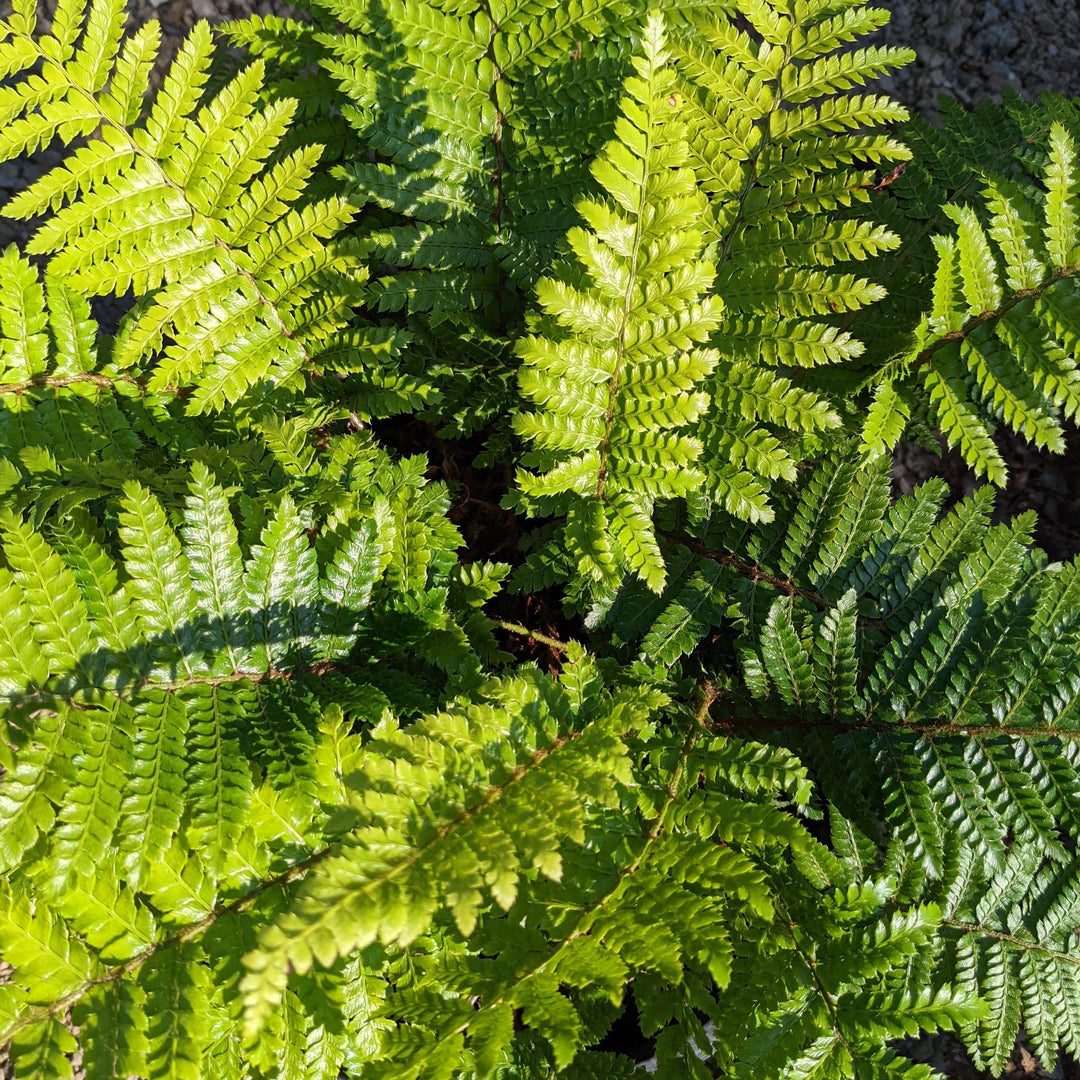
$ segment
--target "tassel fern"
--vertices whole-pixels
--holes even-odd
[[[928,130],[867,84],[910,58],[908,50],[859,45],[887,16],[850,0],[672,0],[649,7],[626,0],[320,0],[303,20],[256,16],[218,29],[196,26],[156,92],[145,90],[160,38],[154,23],[127,36],[116,0],[61,0],[45,33],[32,2],[17,0],[0,23],[0,154],[5,160],[58,144],[59,163],[1,208],[32,230],[0,263],[0,1044],[16,1077],[164,1080],[418,1080],[634,1077],[611,1032],[634,1021],[668,1076],[927,1079],[895,1043],[922,1030],[955,1030],[981,1066],[1000,1071],[1023,1024],[1041,1058],[1080,1046],[1076,966],[1080,576],[1032,547],[1033,515],[993,524],[990,487],[947,508],[940,480],[893,499],[886,455],[904,435],[938,429],[986,477],[1005,478],[991,435],[998,420],[1053,450],[1076,404],[1072,285],[1079,247],[1076,106],[1059,99],[947,112],[950,136]],[[99,296],[127,298],[115,335],[102,332],[91,313]]]

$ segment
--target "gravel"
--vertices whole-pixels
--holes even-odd
[[[951,94],[967,106],[987,95],[999,100],[1003,90],[1013,90],[1032,100],[1047,91],[1080,97],[1080,4],[1075,0],[877,0],[894,15],[890,23],[876,36],[879,41],[913,47],[918,58],[890,79],[883,80],[883,86],[922,115],[934,118],[939,94]]]

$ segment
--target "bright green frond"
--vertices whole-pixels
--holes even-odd
[[[703,205],[687,163],[686,135],[675,110],[674,75],[667,67],[666,42],[660,20],[651,21],[645,36],[643,56],[635,60],[637,75],[628,79],[616,135],[593,164],[594,176],[612,201],[586,200],[578,208],[593,230],[574,228],[567,239],[581,266],[538,283],[537,291],[547,319],[536,323],[544,335],[525,339],[519,350],[525,365],[520,380],[521,392],[544,411],[515,417],[515,429],[535,443],[544,470],[538,477],[522,471],[517,482],[527,498],[546,498],[572,493],[569,526],[564,534],[573,554],[599,578],[610,577],[621,562],[659,592],[664,582],[663,563],[649,517],[654,499],[689,494],[704,478],[693,465],[702,448],[695,440],[671,432],[691,424],[705,408],[706,397],[695,389],[716,363],[716,356],[697,347],[718,323],[719,304],[702,296],[712,282],[712,264],[704,257],[700,223]],[[582,394],[575,388],[583,378],[589,390]]]

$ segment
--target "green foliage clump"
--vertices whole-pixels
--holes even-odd
[[[1080,1051],[1080,986],[1074,943],[1080,900],[1080,571],[1033,548],[1034,516],[994,521],[992,486],[949,506],[940,480],[894,499],[888,460],[899,440],[939,434],[994,484],[1007,474],[992,434],[999,423],[1055,451],[1080,404],[1080,112],[1062,99],[945,111],[946,131],[925,126],[867,83],[911,59],[910,50],[857,45],[888,16],[854,0],[317,0],[301,19],[261,17],[193,31],[156,90],[146,90],[160,39],[154,23],[126,36],[121,0],[62,0],[43,30],[33,0],[16,0],[0,25],[0,159],[60,145],[59,162],[0,209],[29,223],[27,244],[0,255],[0,958],[0,1046],[19,1080],[229,1080],[459,1080],[634,1077],[638,1065],[612,1033],[634,1023],[665,1077],[926,1079],[894,1043],[921,1030],[954,1029],[983,1068],[1001,1071],[1022,1023],[1041,1056]],[[125,301],[115,334],[94,321],[100,297]]]

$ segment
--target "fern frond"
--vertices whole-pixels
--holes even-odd
[[[965,1037],[979,1066],[992,1070],[1008,1059],[1020,1024],[1024,1023],[1040,1055],[1051,1058],[1059,1045],[1076,1046],[1076,965],[1070,958],[1072,931],[1058,921],[1073,904],[1074,865],[1054,860],[1041,869],[1028,851],[1011,851],[1000,873],[1008,877],[1007,887],[975,877],[957,877],[951,893],[951,906],[945,917],[942,958],[957,981],[986,1000],[990,1011],[981,1023],[969,1026]]]
[[[125,368],[152,369],[168,336],[174,361],[183,356],[182,380],[200,390],[191,398],[193,409],[218,408],[241,397],[262,380],[287,382],[301,363],[313,360],[332,331],[348,320],[346,305],[341,303],[322,331],[298,345],[293,330],[304,317],[304,294],[288,295],[283,283],[312,260],[323,270],[349,274],[356,262],[330,253],[323,241],[341,227],[351,214],[340,201],[315,202],[298,211],[293,205],[303,192],[303,176],[290,187],[276,184],[275,198],[263,208],[256,233],[233,219],[241,188],[259,185],[267,173],[266,160],[281,143],[295,102],[258,107],[265,71],[258,61],[203,105],[212,45],[209,27],[199,23],[182,49],[144,118],[140,98],[158,39],[154,28],[143,29],[116,58],[122,21],[112,0],[96,0],[85,15],[74,14],[70,33],[83,35],[79,50],[69,59],[55,36],[35,40],[9,23],[6,31],[41,59],[47,104],[30,78],[12,87],[12,120],[0,145],[6,158],[57,137],[63,142],[100,132],[4,208],[9,217],[53,211],[32,237],[27,250],[50,256],[49,271],[73,287],[93,294],[134,292],[146,300],[115,354]],[[233,333],[253,335],[260,345],[258,359],[207,337],[223,309],[234,311]],[[198,385],[204,372],[215,389]],[[170,386],[169,375],[156,385]]]
[[[545,335],[526,338],[518,348],[525,364],[520,380],[522,392],[544,411],[517,415],[514,429],[534,443],[546,470],[537,477],[522,471],[516,481],[525,498],[551,498],[573,492],[566,538],[583,574],[609,580],[622,562],[659,592],[665,572],[648,516],[654,499],[690,493],[703,479],[692,465],[701,447],[677,431],[696,419],[706,402],[694,389],[715,365],[716,356],[698,347],[718,321],[718,304],[702,297],[712,278],[712,266],[701,258],[702,240],[698,225],[703,207],[685,163],[687,151],[683,129],[670,114],[674,75],[665,69],[667,56],[661,23],[654,19],[647,30],[642,58],[635,60],[638,77],[628,80],[617,135],[593,164],[594,175],[612,201],[585,200],[577,207],[593,230],[575,229],[567,236],[582,268],[538,283],[538,297],[548,319]],[[609,529],[622,558],[607,552],[603,534]]]
[[[869,10],[847,10],[842,15],[815,5],[799,9],[767,2],[748,6],[752,35],[736,28],[727,14],[695,15],[673,40],[686,110],[692,161],[699,183],[709,194],[708,231],[719,247],[719,264],[714,288],[730,313],[713,340],[734,362],[730,370],[719,369],[710,392],[719,429],[749,422],[755,431],[804,431],[837,426],[841,418],[813,388],[817,376],[801,379],[802,392],[791,391],[791,404],[772,403],[787,380],[771,368],[811,367],[848,361],[861,354],[863,346],[847,332],[820,320],[880,300],[884,292],[876,283],[849,273],[824,273],[821,267],[854,263],[895,247],[899,238],[888,229],[856,220],[834,221],[824,215],[838,206],[865,200],[867,182],[841,169],[857,161],[863,167],[905,160],[909,152],[892,138],[859,130],[907,115],[884,97],[845,95],[843,91],[909,60],[911,54],[894,48],[833,52],[880,18]],[[710,496],[724,510],[754,521],[771,520],[767,499],[776,473],[757,469],[751,461],[725,463],[722,454],[712,454]],[[784,66],[785,55],[802,55],[806,49],[806,65]],[[755,402],[752,387],[768,392]]]
[[[514,904],[520,874],[529,866],[554,879],[561,876],[561,859],[553,838],[580,833],[585,798],[607,804],[615,797],[615,783],[629,766],[614,722],[628,722],[634,714],[624,711],[579,733],[574,740],[545,747],[539,728],[512,733],[512,714],[502,708],[472,709],[459,716],[443,715],[404,734],[388,727],[377,730],[370,766],[361,761],[352,784],[362,827],[349,849],[323,865],[300,894],[290,915],[264,936],[258,953],[251,957],[245,987],[249,1025],[258,1026],[281,995],[287,970],[306,972],[315,960],[327,966],[338,956],[376,940],[407,945],[440,906],[448,907],[462,933],[468,934],[475,924],[484,889],[504,910]],[[389,825],[397,813],[379,792],[379,776],[396,757],[409,762],[417,790],[438,784],[450,826],[442,828],[422,817]],[[454,747],[496,745],[495,739],[515,749],[483,782],[446,772]],[[502,690],[511,700],[535,698],[535,690],[524,684]],[[489,861],[475,863],[480,836],[499,853]],[[537,798],[563,809],[563,815],[553,820],[538,813]]]
[[[991,177],[985,189],[987,228],[971,205],[949,205],[942,211],[958,225],[955,237],[936,237],[937,263],[932,311],[922,317],[908,345],[889,365],[890,378],[924,389],[950,445],[957,447],[976,472],[1001,485],[1006,481],[1005,467],[991,439],[996,419],[1040,445],[1060,453],[1064,446],[1059,417],[1075,415],[1077,408],[1076,340],[1069,328],[1074,320],[1062,314],[1073,307],[1077,268],[1071,238],[1078,207],[1073,174],[1077,142],[1064,126],[1055,122],[1049,130],[1050,155],[1040,177],[1045,193],[1026,178]],[[866,432],[867,444],[883,446],[880,434]]]

